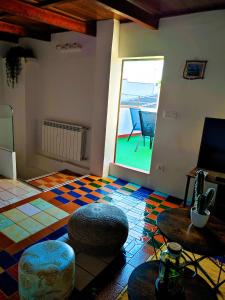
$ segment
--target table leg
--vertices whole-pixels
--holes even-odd
[[[187,176],[187,180],[186,184],[185,193],[183,204],[184,207],[186,207],[186,205],[188,194],[190,182],[190,176]]]

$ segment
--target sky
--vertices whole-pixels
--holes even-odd
[[[131,82],[153,83],[157,83],[157,82],[161,81],[163,66],[163,60],[134,60],[130,61],[124,61],[123,72],[123,79],[126,79]]]

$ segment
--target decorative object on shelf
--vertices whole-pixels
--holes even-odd
[[[186,79],[192,80],[197,79],[203,79],[204,77],[205,70],[207,62],[206,60],[187,60],[185,66],[183,73],[183,78]]]
[[[57,44],[56,47],[56,49],[61,51],[62,52],[80,52],[82,49],[82,45],[78,43],[75,42],[73,43]]]
[[[7,51],[6,56],[6,70],[7,82],[8,86],[14,88],[16,82],[17,83],[18,83],[18,79],[20,74],[22,70],[22,66],[21,59],[22,58],[34,57],[33,52],[31,49],[27,49],[23,47],[19,46],[15,46],[17,47],[12,47]]]
[[[160,258],[159,275],[155,283],[155,291],[157,300],[172,299],[184,299],[184,291],[183,276],[184,266],[186,265],[186,261],[182,254],[182,248],[180,244],[173,242],[167,243],[167,248],[161,252]]]
[[[204,195],[204,188],[205,176],[207,176],[207,172],[202,171],[204,170],[199,170],[195,173],[197,174],[196,176],[194,188],[194,205],[191,209],[191,220],[193,225],[200,228],[204,227],[207,223],[210,215],[210,210],[214,205],[214,199],[215,189],[213,188],[209,188]]]

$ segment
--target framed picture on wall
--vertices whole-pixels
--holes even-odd
[[[202,79],[204,78],[205,70],[207,62],[206,60],[187,60],[185,66],[183,73],[183,78],[191,80],[198,79]]]

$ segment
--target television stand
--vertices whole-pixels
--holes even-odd
[[[220,177],[216,177],[216,180],[220,183],[225,183],[225,178]]]
[[[207,172],[208,173],[205,179],[205,181],[217,184],[217,190],[215,202],[215,209],[214,213],[219,216],[220,215],[225,213],[225,173],[215,172],[210,170],[202,169],[203,170]],[[196,167],[187,174],[186,173],[187,180],[186,184],[185,193],[183,204],[184,208],[186,206],[189,188],[191,178],[195,178],[196,174],[196,172],[200,169],[201,169]],[[192,197],[192,201],[191,205],[193,206],[194,202],[194,194]]]

